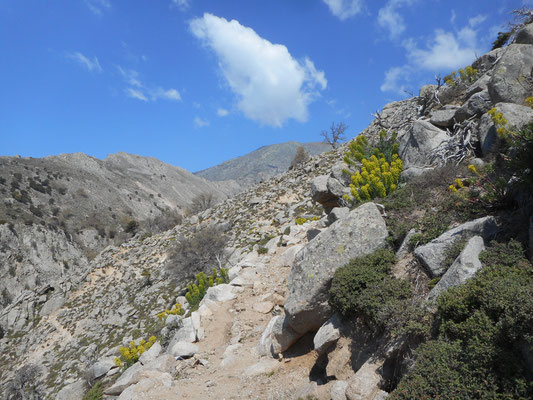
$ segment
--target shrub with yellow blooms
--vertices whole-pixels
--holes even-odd
[[[468,85],[476,81],[478,76],[478,70],[472,67],[473,66],[469,66],[463,69],[461,68],[457,71],[453,71],[448,75],[444,78],[444,82],[449,86],[454,87],[461,85]]]
[[[160,320],[164,320],[169,315],[184,315],[185,311],[180,303],[176,303],[171,310],[167,309],[157,314],[158,319]]]
[[[349,149],[345,155],[344,160],[350,167],[360,169],[351,174],[350,195],[345,195],[345,200],[352,204],[373,199],[377,197],[383,198],[396,189],[403,167],[403,163],[398,154],[398,145],[396,141],[396,134],[387,139],[387,133],[383,130],[380,134],[380,140],[376,147],[371,147],[364,136],[359,136],[349,145]]]
[[[188,289],[185,296],[191,308],[197,307],[200,302],[206,294],[208,288],[220,284],[227,283],[229,282],[228,269],[226,268],[220,268],[220,270],[213,268],[212,275],[208,276],[203,272],[196,275],[196,283],[188,285]]]
[[[525,101],[526,105],[530,107],[531,108],[533,108],[533,96],[531,97],[529,97],[525,99]]]
[[[138,344],[134,341],[129,342],[129,347],[119,347],[120,356],[114,359],[115,364],[119,367],[123,367],[126,369],[137,362],[139,358],[143,353],[151,348],[151,347],[157,340],[156,336],[152,336],[147,340],[141,339]]]

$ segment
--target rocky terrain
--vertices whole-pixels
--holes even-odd
[[[292,141],[273,145],[264,146],[246,155],[229,160],[218,165],[195,173],[196,175],[212,181],[238,180],[241,185],[248,187],[252,185],[268,179],[283,172],[287,171],[298,147],[301,146],[311,155],[317,155],[332,149],[329,144],[320,142],[302,143]]]
[[[520,130],[532,122],[533,113],[526,100],[533,94],[533,23],[524,27],[513,43],[482,56],[473,64],[475,74],[454,84],[424,86],[416,98],[386,105],[362,135],[376,145],[381,135],[397,134],[398,152],[404,164],[401,186],[387,198],[348,207],[344,195],[350,193],[343,158],[349,144],[310,159],[297,168],[274,177],[186,220],[171,230],[148,237],[137,237],[118,246],[109,246],[85,265],[75,266],[75,254],[65,262],[78,272],[74,278],[58,279],[51,285],[39,285],[21,293],[0,314],[1,328],[0,381],[5,392],[21,379],[18,370],[25,365],[39,365],[42,373],[28,385],[51,399],[81,399],[91,385],[101,385],[105,399],[349,399],[420,398],[405,381],[423,358],[414,361],[413,351],[423,340],[411,333],[423,331],[428,318],[436,313],[434,301],[454,287],[465,286],[489,266],[481,251],[497,246],[490,241],[512,238],[527,244],[533,235],[527,224],[533,210],[522,203],[519,208],[485,207],[471,197],[454,197],[448,186],[466,182],[465,162],[481,170],[489,161],[502,162],[501,141],[491,109],[504,113],[509,129]],[[330,300],[332,282],[340,266],[385,249],[396,254],[386,282],[401,280],[411,295],[393,315],[377,314],[390,325],[407,321],[417,323],[398,334],[377,329],[363,315],[345,318]],[[229,282],[210,287],[199,304],[191,305],[184,295],[191,274],[180,275],[174,255],[196,236],[213,228],[227,236],[225,256],[216,259],[228,268]],[[527,340],[531,325],[528,312],[514,314],[525,321],[524,330],[513,335],[513,363],[527,378],[533,375],[533,350]],[[121,347],[154,335],[157,342],[126,370],[113,363]],[[187,310],[186,315],[161,315],[162,310],[172,310],[177,303]],[[44,252],[48,242],[38,242],[31,252]],[[525,386],[516,398],[527,398],[533,388]],[[509,193],[518,204],[527,193]],[[413,311],[414,319],[404,319],[404,312]],[[481,352],[479,365],[491,356]],[[474,308],[470,311],[490,326]],[[484,337],[477,340],[484,346],[490,342]],[[455,371],[444,363],[442,371]],[[504,296],[502,291],[487,300]],[[446,392],[442,398],[454,398]]]

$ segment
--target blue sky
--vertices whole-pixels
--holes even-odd
[[[289,141],[319,141],[320,132],[336,121],[348,124],[350,136],[354,136],[368,125],[374,112],[389,102],[407,97],[406,91],[417,94],[421,84],[432,83],[435,73],[445,74],[467,64],[490,49],[492,41],[511,19],[511,9],[533,5],[533,0],[487,0],[481,1],[433,0],[22,0],[0,0],[0,154],[39,157],[63,153],[82,152],[101,158],[110,153],[123,151],[157,158],[192,171],[200,170],[254,150],[263,145]]]

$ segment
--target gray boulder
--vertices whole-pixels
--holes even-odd
[[[452,127],[455,123],[454,119],[456,111],[457,111],[458,107],[454,107],[452,108],[444,109],[433,111],[431,114],[430,122],[434,125],[443,128]]]
[[[172,347],[169,353],[176,357],[191,357],[195,354],[198,353],[199,349],[198,346],[192,343],[184,342],[176,342]]]
[[[314,348],[318,354],[321,354],[328,350],[330,346],[337,342],[340,337],[340,328],[341,322],[340,318],[338,314],[334,314],[331,318],[322,325],[315,335],[313,340]]]
[[[472,67],[478,70],[478,74],[483,74],[487,71],[493,68],[494,66],[499,60],[504,51],[504,48],[498,48],[487,53],[477,59],[472,65]]]
[[[66,386],[59,391],[56,396],[56,400],[63,400],[82,399],[84,395],[86,390],[86,386],[84,380],[79,380]]]
[[[405,134],[398,138],[399,150],[399,154],[406,168],[413,166],[424,167],[431,165],[433,162],[433,150],[440,146],[444,142],[449,140],[449,136],[443,131],[427,121],[417,120],[409,131]]]
[[[482,268],[482,265],[479,259],[479,255],[485,248],[484,242],[482,236],[475,236],[470,239],[461,253],[435,286],[429,293],[428,298],[430,300],[434,299],[449,288],[461,285],[467,280],[473,277],[478,270]]]
[[[412,166],[410,167],[405,169],[401,172],[400,176],[402,181],[406,182],[410,180],[423,175],[428,172],[433,170],[435,168],[429,167],[422,167]]]
[[[107,359],[101,360],[92,365],[89,369],[90,376],[94,379],[97,379],[107,374],[115,365],[112,357]]]
[[[493,103],[505,102],[509,103],[524,104],[525,99],[533,94],[533,46],[526,44],[512,44],[506,47],[500,59],[494,69],[488,88]]]
[[[340,181],[333,177],[326,175],[322,175],[315,178],[311,181],[311,196],[313,200],[321,204],[328,209],[341,206],[343,203],[342,197],[345,193],[349,193],[349,191]]]
[[[338,208],[334,208],[328,215],[327,218],[329,223],[331,224],[340,219],[344,218],[349,214],[350,210],[348,207],[336,207]]]
[[[533,24],[529,24],[525,26],[517,33],[514,43],[519,44],[524,44],[533,45]]]
[[[499,103],[495,105],[496,110],[502,113],[508,122],[508,128],[515,130],[520,130],[533,121],[533,109],[521,105],[510,103]],[[499,141],[499,139],[496,128],[493,123],[491,117],[487,114],[482,116],[479,125],[479,136],[482,152],[484,156],[497,149]]]
[[[469,118],[476,116],[480,116],[485,113],[492,108],[492,104],[488,90],[484,90],[471,96],[466,102],[466,103],[457,110],[455,114],[455,120],[460,123]]]
[[[468,87],[466,91],[465,98],[468,99],[473,95],[488,89],[488,84],[490,80],[491,77],[489,73],[485,73],[487,74],[482,75],[479,79]]]
[[[386,225],[375,203],[366,203],[351,211],[347,217],[334,223],[303,248],[298,254],[288,280],[289,295],[285,304],[285,316],[284,321],[278,321],[273,327],[272,338],[274,342],[280,343],[280,351],[284,351],[299,337],[310,331],[318,330],[332,315],[332,310],[328,302],[328,291],[331,280],[337,268],[346,264],[351,259],[369,254],[384,246],[388,233]],[[291,340],[286,339],[291,335]]]
[[[495,218],[491,216],[487,216],[460,225],[442,234],[442,235],[428,243],[415,249],[414,255],[428,271],[432,277],[442,276],[446,272],[444,262],[447,256],[447,252],[457,241],[469,239],[474,236],[478,235],[487,241],[493,238],[499,229]]]
[[[330,393],[331,400],[346,400],[346,393],[345,395],[348,386],[348,382],[344,381],[335,381],[331,388]]]

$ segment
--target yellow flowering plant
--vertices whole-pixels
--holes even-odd
[[[394,134],[388,139],[385,131],[380,132],[380,139],[376,147],[371,147],[364,136],[357,137],[349,146],[344,158],[345,162],[350,166],[354,168],[358,168],[351,176],[350,195],[345,195],[343,199],[352,204],[373,199],[377,197],[383,198],[396,189],[403,167],[403,163],[398,154],[398,145]]]
[[[143,353],[151,348],[151,347],[157,340],[156,336],[152,336],[147,340],[141,339],[138,344],[133,340],[129,343],[129,347],[119,347],[120,357],[114,358],[114,363],[119,367],[126,369],[137,362],[139,358]]]

